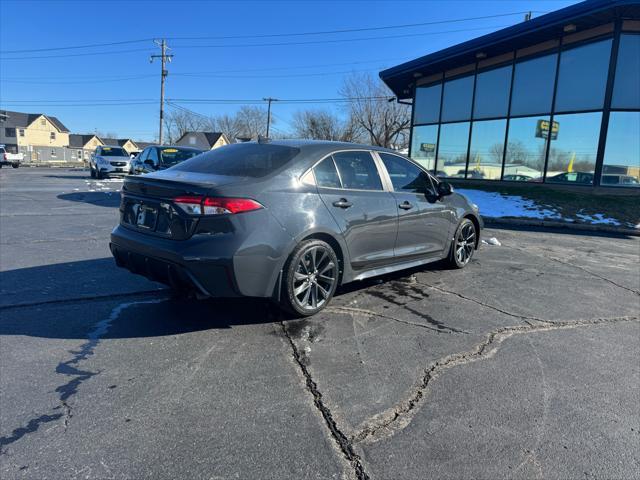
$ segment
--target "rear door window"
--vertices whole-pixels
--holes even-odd
[[[180,163],[172,168],[176,170],[219,175],[258,178],[266,176],[280,169],[286,165],[301,151],[297,148],[281,145],[250,143],[242,143],[229,145],[210,151]]]
[[[343,188],[347,189],[366,190],[383,190],[382,183],[375,163],[370,153],[366,151],[347,151],[333,154],[334,160],[339,173]]]
[[[314,173],[317,186],[331,188],[340,188],[342,187],[338,173],[332,157],[328,157],[317,165],[314,169]]]

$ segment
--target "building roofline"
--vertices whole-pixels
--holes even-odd
[[[628,7],[640,10],[640,0],[588,0],[541,16],[435,52],[384,70],[379,73],[380,78],[392,89],[398,98],[407,98],[411,97],[399,86],[413,81],[413,72],[422,71],[426,75],[447,69],[456,59],[460,59],[459,66],[474,60],[476,53],[501,45],[509,46],[517,44],[517,40],[531,37],[537,43],[552,38],[551,32],[559,28],[560,33],[565,25],[581,18],[591,18],[600,17],[609,12],[616,14]],[[547,32],[547,38],[541,38]],[[512,52],[516,47],[509,47]],[[399,77],[408,77],[401,80]]]

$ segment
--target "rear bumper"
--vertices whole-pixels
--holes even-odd
[[[186,260],[177,248],[171,249],[167,244],[168,240],[148,238],[143,243],[135,239],[137,232],[129,232],[118,226],[111,235],[110,249],[118,266],[157,282],[162,283],[176,289],[194,290],[211,297],[234,297],[239,296],[231,270],[231,260],[220,259],[214,260]]]

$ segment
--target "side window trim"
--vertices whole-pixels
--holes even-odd
[[[429,180],[432,188],[433,192],[437,192],[437,185],[439,182],[434,176],[419,164],[411,159],[395,153],[387,152],[382,152],[388,155],[394,156],[406,161],[417,168],[425,174]],[[395,192],[391,178],[378,151],[374,151],[375,155],[374,156],[379,163],[379,168],[381,168],[383,172],[389,187],[389,191]]]
[[[387,174],[386,169],[380,167],[382,162],[375,150],[359,149],[341,149],[328,153],[301,174],[298,180],[304,183],[303,179],[309,172],[313,172],[314,180],[317,187],[326,189],[350,191],[375,192],[392,192],[393,190],[390,183],[385,177]],[[349,152],[365,152],[370,154],[378,173],[378,175],[382,184],[382,190],[375,190],[344,188],[340,172],[332,155],[339,153],[347,153]],[[315,175],[315,168],[330,156],[342,187],[326,187],[320,186]]]

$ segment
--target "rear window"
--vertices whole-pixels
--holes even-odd
[[[162,165],[168,166],[172,166],[176,164],[191,158],[197,155],[202,152],[194,150],[180,149],[171,147],[169,148],[160,149],[160,161]]]
[[[173,169],[190,172],[232,176],[252,177],[256,178],[263,177],[283,167],[301,151],[297,148],[279,145],[248,143],[225,146],[208,152],[176,165]]]

